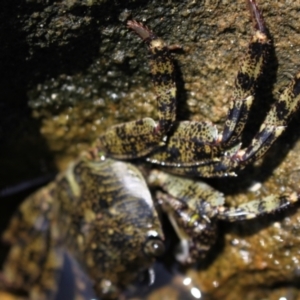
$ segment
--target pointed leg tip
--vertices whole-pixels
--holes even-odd
[[[265,34],[267,34],[267,29],[265,25],[263,17],[261,12],[259,9],[255,0],[246,0],[249,8],[254,25],[254,28]]]
[[[137,20],[130,20],[128,21],[127,22],[127,26],[137,34],[141,39],[145,41],[146,40],[150,38],[153,38],[154,36],[153,32],[146,26],[141,23],[136,21]]]

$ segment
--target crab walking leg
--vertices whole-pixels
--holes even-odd
[[[272,194],[261,199],[248,202],[232,208],[222,207],[219,208],[218,219],[233,222],[241,220],[247,220],[252,219],[264,214],[268,214],[273,213],[280,210],[288,207],[299,200],[300,195],[295,192],[294,193],[277,195]]]
[[[218,152],[219,148],[216,146],[218,138],[218,132],[216,126],[208,122],[181,121],[176,123],[176,127],[169,138],[165,146],[150,154],[145,160],[151,163],[164,166],[168,166],[173,168],[187,166],[192,166],[196,164],[205,164],[205,160],[211,161],[214,160],[219,161],[218,156]]]
[[[232,151],[227,155],[222,156],[219,161],[212,161],[201,164],[194,163],[194,166],[185,166],[177,168],[166,166],[164,170],[181,175],[191,176],[212,177],[235,176],[234,170],[242,169],[247,165],[260,158],[265,154],[280,135],[282,134],[294,113],[299,109],[300,103],[300,72],[299,72],[280,96],[278,101],[274,103],[266,117],[258,132],[248,147],[237,151],[236,152]]]
[[[224,204],[224,195],[216,190],[206,183],[199,180],[192,179],[178,176],[167,173],[162,171],[156,170],[152,170],[148,178],[148,183],[153,186],[157,187],[161,189],[169,195],[181,201],[186,205],[190,205],[196,207],[198,211],[206,215],[210,218],[212,218],[216,212],[216,208]]]
[[[100,141],[99,149],[104,149],[109,156],[120,159],[138,158],[146,155],[162,144],[164,144],[164,138],[170,129],[176,117],[176,90],[174,65],[168,47],[163,40],[159,38],[151,31],[146,27],[135,21],[128,21],[128,27],[134,31],[140,38],[144,40],[148,48],[150,55],[150,68],[153,81],[157,96],[158,122],[150,118],[147,118],[114,126],[108,129],[105,134],[101,135],[99,139]]]
[[[253,102],[258,79],[262,74],[265,63],[269,53],[270,43],[267,35],[267,31],[261,14],[254,0],[248,0],[249,7],[253,20],[255,32],[248,47],[246,54],[240,64],[240,67],[235,82],[235,89],[227,117],[221,137],[221,142],[222,148],[226,148],[234,144],[239,142],[240,137],[246,123],[251,106]]]
[[[135,21],[128,21],[128,27],[135,31],[144,41],[148,47],[150,55],[149,59],[150,69],[155,90],[157,96],[158,122],[158,129],[162,136],[169,131],[175,120],[176,116],[176,92],[175,73],[174,64],[169,51],[169,48],[163,40],[159,38],[151,31],[146,27]],[[179,47],[175,45],[171,49]]]
[[[251,145],[245,149],[239,150],[236,156],[244,166],[245,165],[248,164],[261,157],[265,154],[274,142],[284,131],[291,118],[295,112],[299,109],[300,103],[300,71],[292,81],[289,85],[280,96],[279,100],[272,106],[257,134],[252,141]]]

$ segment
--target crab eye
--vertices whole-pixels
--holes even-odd
[[[147,256],[156,257],[160,256],[164,253],[165,249],[165,248],[164,244],[162,240],[156,237],[155,238],[151,237],[146,241],[146,242],[144,246],[144,251]]]

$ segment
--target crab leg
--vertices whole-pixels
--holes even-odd
[[[241,62],[240,67],[235,82],[235,89],[226,121],[221,138],[221,144],[223,149],[231,146],[239,142],[240,137],[246,123],[251,106],[253,102],[258,79],[262,74],[270,46],[270,42],[267,35],[267,30],[260,12],[254,0],[247,0],[253,21],[255,32],[250,43],[246,54]]]
[[[284,131],[291,118],[294,114],[299,109],[300,103],[300,71],[294,78],[289,85],[280,96],[279,100],[272,106],[258,132],[252,141],[248,148],[239,150],[233,158],[238,160],[242,165],[246,165],[263,156],[268,150],[274,142]]]
[[[201,163],[188,166],[184,166],[180,168],[175,168],[172,166],[168,166],[164,167],[164,170],[177,174],[190,176],[213,177],[233,176],[235,175],[234,171],[242,168],[263,156],[280,135],[284,132],[288,123],[295,112],[299,109],[300,103],[300,72],[299,72],[280,96],[278,101],[274,103],[259,130],[249,146],[244,149],[233,151],[223,156],[219,160],[205,160]]]
[[[155,89],[157,94],[158,110],[158,123],[151,118],[147,118],[114,126],[108,129],[105,134],[101,135],[99,139],[100,141],[99,149],[104,149],[109,156],[120,159],[138,158],[146,155],[165,142],[164,138],[170,129],[176,117],[176,90],[174,69],[174,65],[168,47],[163,40],[159,38],[151,31],[146,27],[135,21],[130,21],[126,24],[146,43],[150,54],[150,68]]]
[[[218,219],[233,222],[241,220],[247,220],[252,219],[264,214],[270,214],[290,206],[294,203],[299,200],[300,196],[295,191],[294,193],[277,195],[272,194],[261,199],[251,201],[240,205],[236,207],[227,208],[227,207],[219,207],[219,213],[217,216]]]
[[[235,154],[224,157],[223,161],[215,169],[235,169],[239,164],[242,168],[246,165],[258,159],[264,155],[275,141],[283,132],[292,116],[298,109],[300,105],[300,71],[281,95],[279,99],[271,108],[258,132],[248,148],[239,150]],[[261,34],[266,35],[266,30],[262,16],[256,5],[255,0],[247,0],[255,26],[257,30],[256,34]],[[265,50],[265,55],[267,54],[267,50]],[[223,134],[223,142],[224,140],[224,133]],[[226,124],[224,131],[226,131]]]
[[[160,165],[164,167],[178,168],[178,167],[182,168],[183,166],[187,167],[206,164],[206,160],[210,162],[215,160],[220,161],[216,158],[220,155],[220,148],[216,146],[218,138],[218,132],[216,126],[208,122],[198,122],[182,121],[177,123],[174,130],[169,138],[165,146],[150,154],[146,159],[149,163]]]

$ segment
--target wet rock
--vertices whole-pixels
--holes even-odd
[[[178,119],[207,120],[214,122],[221,128],[227,112],[238,64],[251,35],[251,21],[244,1],[184,1],[180,2],[130,1],[71,1],[49,2],[34,0],[22,2],[11,0],[1,6],[3,19],[0,32],[1,47],[0,56],[2,63],[0,89],[2,93],[0,137],[2,154],[0,160],[1,189],[11,185],[47,174],[55,169],[61,170],[81,151],[89,146],[98,135],[111,125],[145,116],[156,117],[155,96],[152,88],[144,46],[125,26],[126,20],[132,18],[143,22],[171,44],[180,44],[184,50],[174,53],[178,67]],[[299,214],[297,207],[278,215],[237,225],[233,224],[220,231],[220,242],[212,252],[212,258],[205,268],[198,271],[188,270],[197,287],[211,299],[233,299],[237,297],[248,299],[277,299],[281,296],[291,300],[299,298],[298,237]],[[258,128],[268,108],[291,77],[299,69],[300,29],[298,20],[300,7],[297,1],[287,3],[269,1],[258,1],[271,34],[275,50],[270,53],[270,59],[244,137],[244,142],[248,143]],[[264,159],[242,172],[238,178],[210,181],[214,186],[226,193],[228,205],[233,205],[273,193],[298,189],[299,175],[299,118],[295,118],[287,131],[272,148]],[[3,219],[2,227],[18,201],[25,197],[18,195],[13,205],[1,199],[1,210],[7,217]]]

